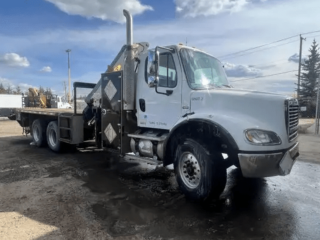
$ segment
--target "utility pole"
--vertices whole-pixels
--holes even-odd
[[[318,87],[317,92],[316,108],[315,124],[315,134],[319,134],[319,103],[320,87],[320,78],[318,78],[317,87]]]
[[[67,49],[66,51],[68,55],[68,80],[69,84],[68,99],[68,103],[71,103],[71,81],[70,72],[71,74],[70,69],[70,59],[69,55],[71,51],[71,49]]]
[[[302,41],[307,39],[305,37],[304,39],[301,35],[300,33],[300,45],[299,58],[299,62],[298,77],[298,81],[297,96],[298,100],[300,97],[300,80],[301,70],[301,66],[302,50]]]
[[[66,81],[63,81],[64,85],[64,101],[68,100],[67,99],[66,85]]]

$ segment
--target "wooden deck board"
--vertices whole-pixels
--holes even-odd
[[[37,108],[27,107],[25,108],[20,108],[16,109],[17,112],[26,113],[32,113],[44,115],[58,116],[61,113],[74,113],[74,110],[72,109],[63,109],[45,108]]]

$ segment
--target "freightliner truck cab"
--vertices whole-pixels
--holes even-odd
[[[189,198],[200,201],[218,197],[224,189],[226,182],[226,169],[233,165],[240,168],[244,177],[268,177],[289,174],[294,163],[299,154],[297,138],[298,134],[298,100],[281,95],[233,88],[228,81],[223,67],[220,61],[204,51],[180,44],[170,46],[150,48],[148,43],[132,43],[132,16],[124,10],[127,21],[127,44],[123,46],[118,55],[110,65],[86,100],[88,106],[84,111],[84,116],[91,116],[84,121],[89,123],[93,115],[85,112],[94,112],[96,138],[97,144],[106,149],[114,149],[127,158],[168,165],[173,164],[178,184],[185,195]],[[224,159],[222,154],[229,156]]]

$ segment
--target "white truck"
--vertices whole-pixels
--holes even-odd
[[[56,103],[51,105],[55,105],[56,108],[61,109],[71,109],[72,107],[67,101],[65,97],[61,96],[55,96],[57,97],[50,101]]]
[[[290,97],[268,93],[236,89],[231,87],[220,62],[209,54],[198,49],[180,44],[150,49],[147,42],[132,43],[132,18],[129,12],[124,9],[124,14],[127,20],[127,41],[101,78],[97,84],[75,82],[74,87],[74,94],[76,98],[78,88],[93,88],[86,99],[87,107],[79,114],[75,103],[74,110],[29,109],[25,108],[16,109],[16,119],[26,131],[31,133],[37,146],[47,145],[54,151],[60,151],[64,144],[77,145],[95,141],[97,147],[114,152],[126,158],[158,164],[168,165],[173,164],[178,184],[185,195],[191,199],[201,201],[217,197],[222,193],[226,183],[226,169],[233,165],[240,168],[244,177],[267,177],[289,174],[296,159],[299,154],[297,138],[299,106],[297,100]],[[227,159],[223,158],[222,154],[227,154]]]
[[[0,117],[6,117],[10,115],[13,110],[13,109],[22,107],[23,99],[22,94],[18,95],[6,94],[0,94]]]

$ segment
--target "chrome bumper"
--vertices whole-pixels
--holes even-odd
[[[280,175],[284,176],[289,174],[296,160],[299,155],[299,143],[297,142],[294,146],[284,153],[264,154],[238,154],[240,166],[244,177],[268,177]]]

